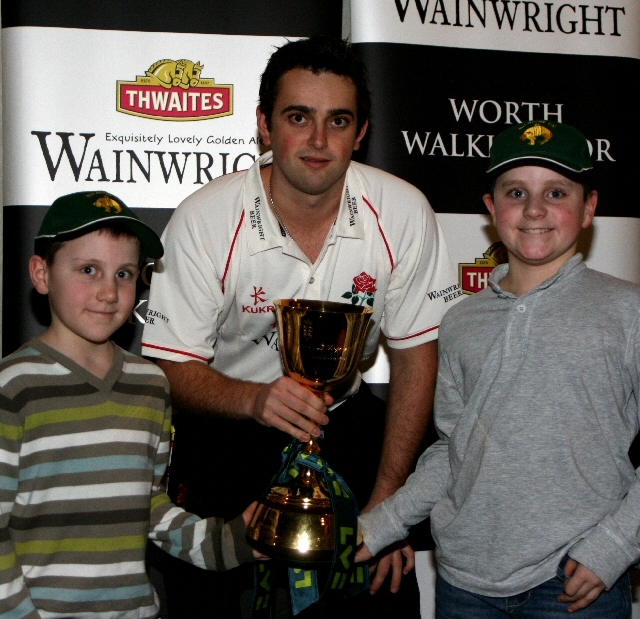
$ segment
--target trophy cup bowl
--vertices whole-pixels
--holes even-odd
[[[297,299],[275,300],[282,363],[286,374],[321,397],[346,381],[353,375],[361,359],[368,323],[374,311],[370,308],[351,304]],[[302,473],[285,486],[273,484],[263,496],[247,529],[248,541],[259,551],[269,556],[303,564],[325,563],[332,561],[334,546],[334,517],[329,491],[324,482],[311,468],[302,467]],[[305,447],[306,452],[316,454],[320,451],[317,441],[313,438]]]

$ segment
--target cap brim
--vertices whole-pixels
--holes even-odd
[[[592,170],[592,166],[578,170],[558,162],[556,160],[543,157],[529,157],[518,157],[502,162],[498,165],[491,168],[486,172],[492,179],[509,170],[517,167],[528,166],[536,166],[548,168],[572,179],[580,180],[584,178],[584,174]]]
[[[158,236],[153,229],[139,219],[126,216],[127,215],[113,215],[100,220],[95,220],[59,234],[43,234],[36,236],[34,240],[43,239],[58,239],[62,240],[72,237],[76,237],[102,227],[111,222],[119,222],[129,229],[140,240],[141,257],[156,259],[161,258],[164,254],[164,248]]]

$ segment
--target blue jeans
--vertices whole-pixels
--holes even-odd
[[[528,591],[510,597],[491,597],[475,594],[456,587],[448,583],[438,574],[436,581],[436,619],[567,619],[570,615],[567,610],[569,603],[558,602],[557,597],[563,593],[563,585],[568,578],[563,569],[566,557],[559,566],[555,577]],[[631,593],[629,577],[626,572],[609,591],[604,591],[597,600],[586,608],[570,614],[577,619],[631,619]]]

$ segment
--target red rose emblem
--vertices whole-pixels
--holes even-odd
[[[364,272],[353,279],[355,286],[357,292],[374,293],[376,290],[375,284],[376,280]]]

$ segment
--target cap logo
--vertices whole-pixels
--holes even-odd
[[[538,124],[526,129],[520,137],[523,141],[528,142],[530,146],[535,146],[537,142],[540,145],[544,144],[550,140],[553,136],[552,132],[548,128]]]
[[[105,196],[98,199],[94,204],[97,207],[105,209],[105,211],[110,212],[113,210],[117,213],[121,213],[122,208],[118,202],[107,196]]]

